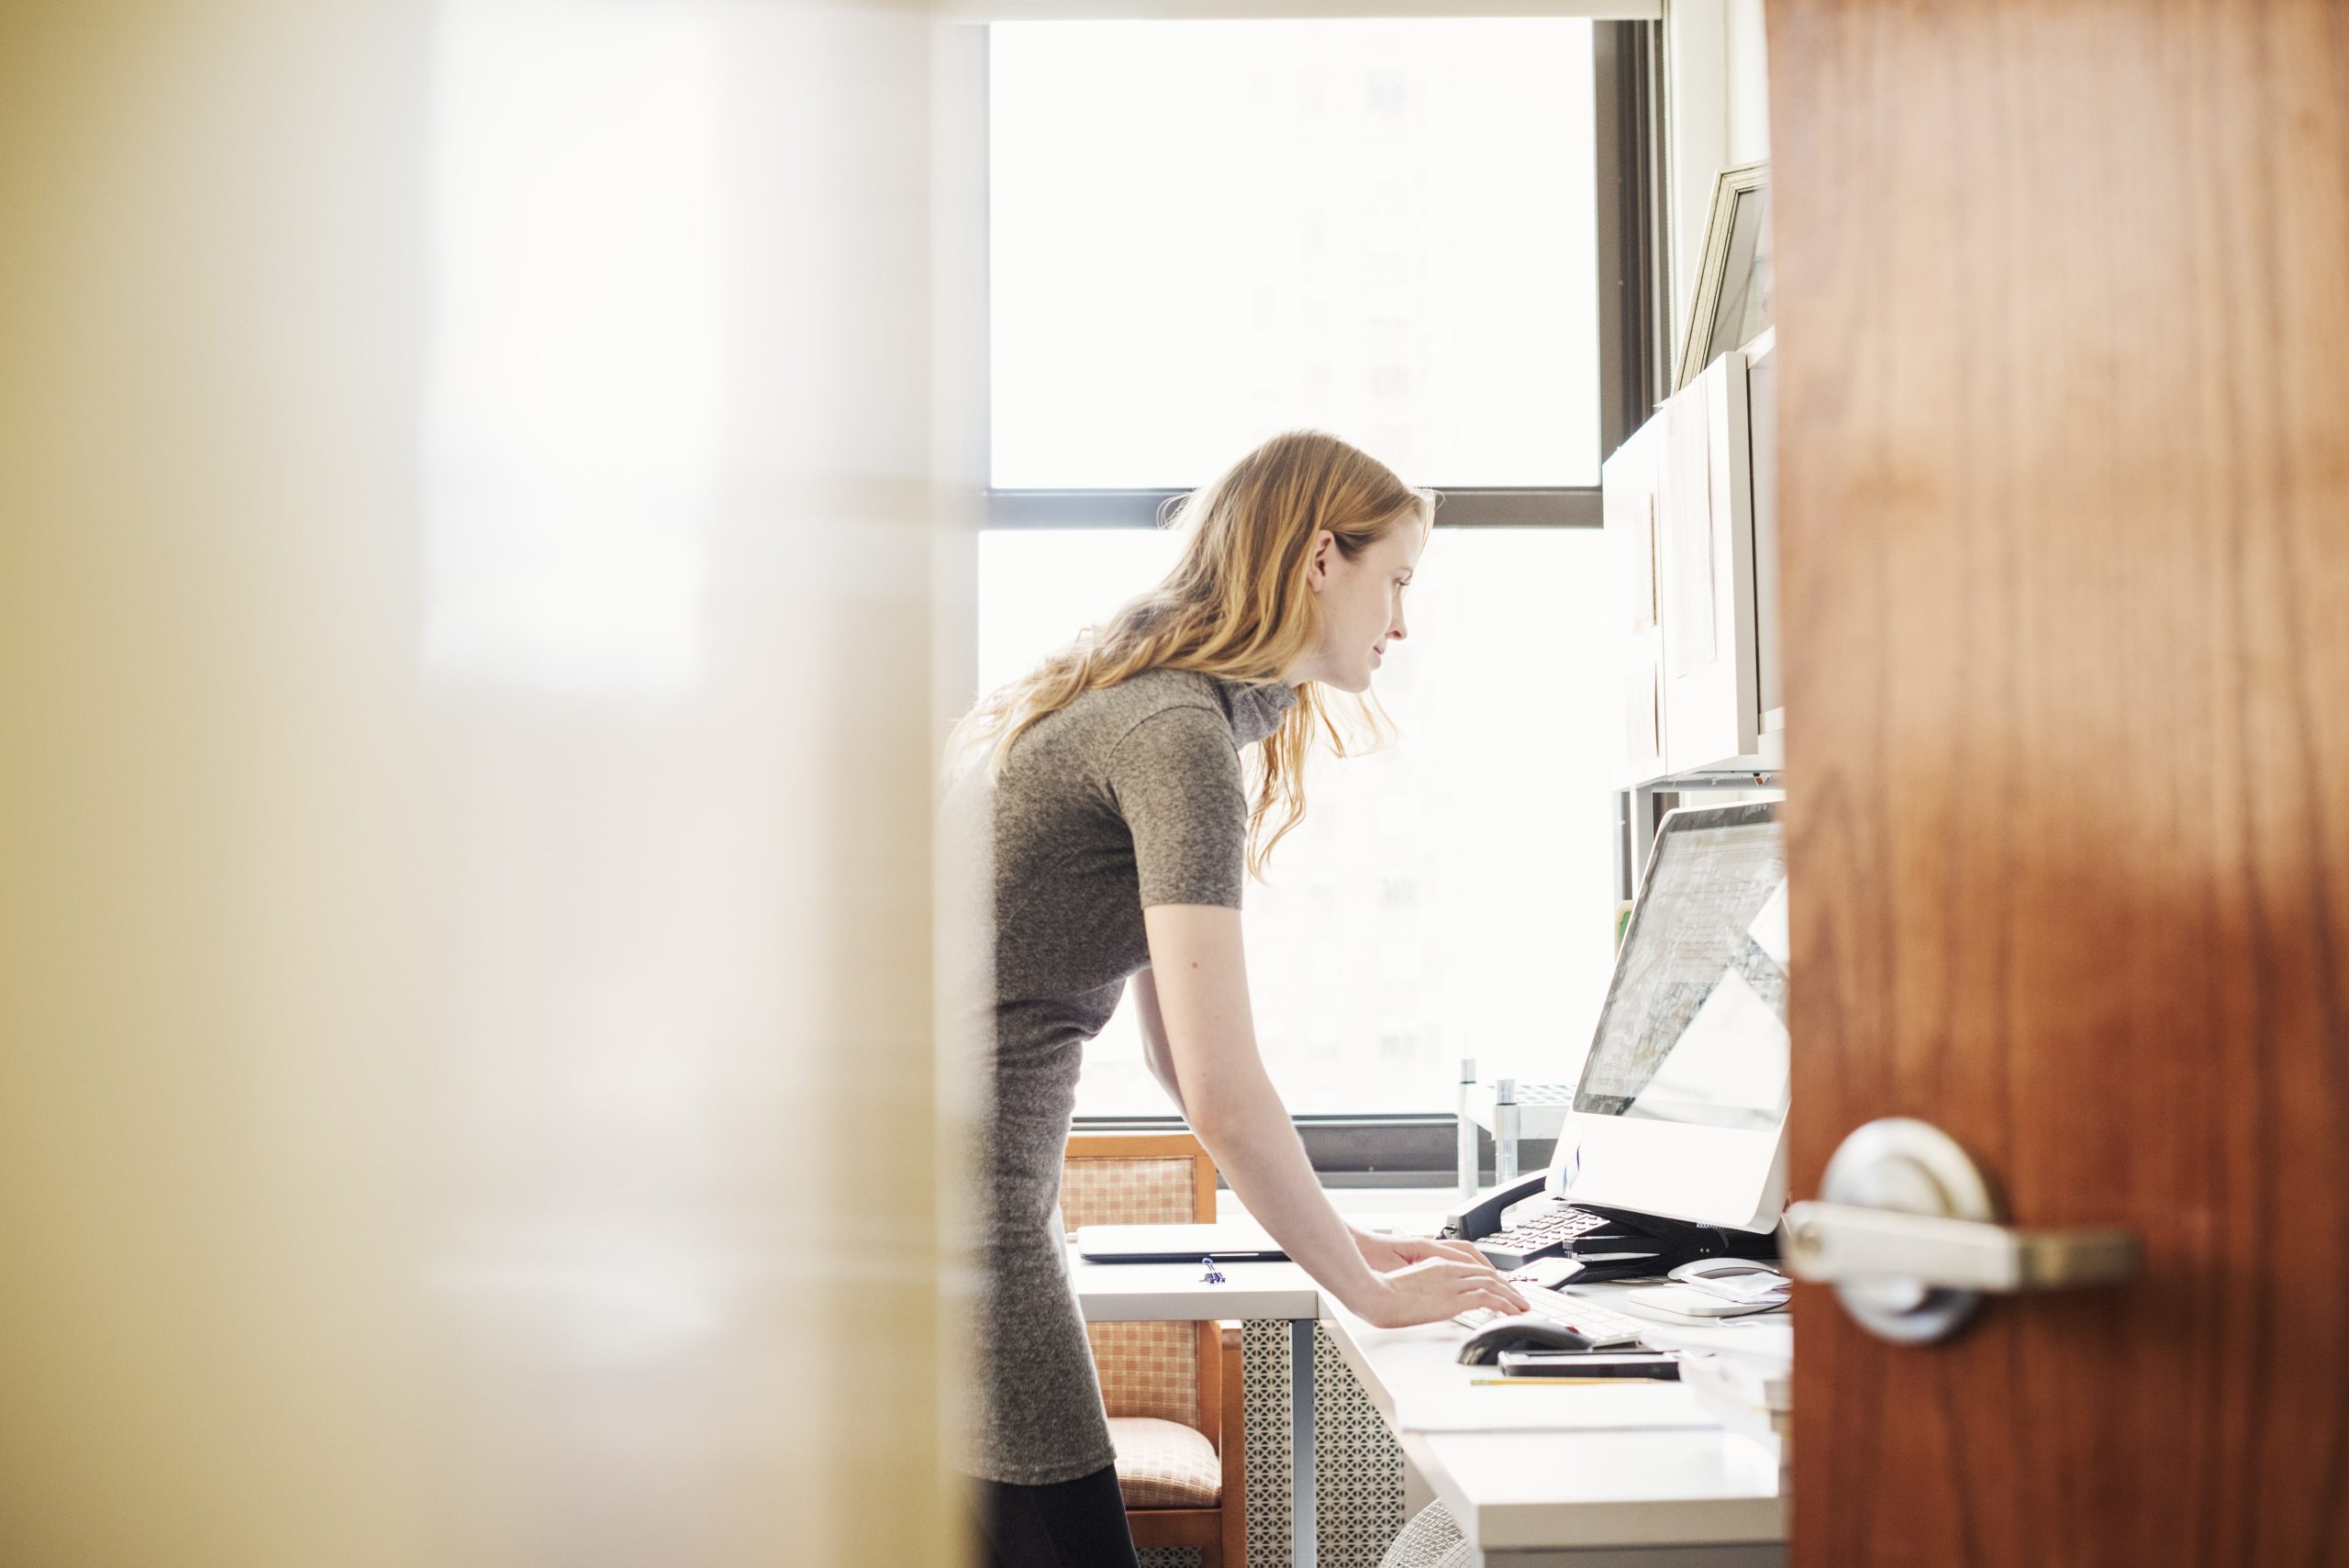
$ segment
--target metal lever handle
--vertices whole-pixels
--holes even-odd
[[[2134,1236],[2120,1229],[2026,1230],[1988,1223],[1822,1202],[1792,1205],[1786,1217],[1787,1265],[1797,1277],[1815,1283],[1902,1279],[1930,1288],[2002,1294],[2109,1284],[2133,1278],[2140,1263]]]
[[[1980,1171],[1962,1147],[1928,1123],[1888,1118],[1859,1128],[1840,1146],[1822,1176],[1820,1200],[1793,1205],[1786,1215],[1784,1251],[1789,1272],[1807,1281],[1832,1284],[1846,1308],[1870,1331],[1895,1343],[1930,1343],[1946,1338],[1968,1320],[1983,1296],[2114,1284],[2132,1277],[2138,1270],[2138,1247],[2130,1233],[2115,1229],[2028,1230],[2004,1227],[2000,1207]]]

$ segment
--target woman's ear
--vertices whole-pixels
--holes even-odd
[[[1334,533],[1327,528],[1318,531],[1313,540],[1308,564],[1307,577],[1309,588],[1317,595],[1323,590],[1330,572],[1330,556],[1334,547]]]

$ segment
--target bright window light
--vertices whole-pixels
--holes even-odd
[[[1184,487],[1199,484],[1274,431],[1300,425],[1330,430],[1378,455],[1417,485],[1594,486],[1598,479],[1591,28],[1586,19],[1449,19],[996,24],[991,29],[992,480],[999,488]]]
[[[1269,884],[1249,884],[1244,918],[1256,1025],[1266,1063],[1292,1112],[1323,1114],[1450,1110],[1459,1057],[1475,1056],[1481,1076],[1573,1082],[1613,962],[1610,767],[1621,723],[1611,667],[1604,536],[1595,529],[1443,529],[1429,545],[1410,595],[1411,636],[1391,650],[1377,689],[1402,734],[1388,749],[1341,762],[1320,754],[1308,774],[1309,814],[1273,856]],[[1179,540],[1154,529],[989,531],[980,547],[980,677],[988,688],[1011,679],[1163,574]],[[1076,1106],[1080,1115],[1166,1114],[1172,1106],[1143,1064],[1130,1006],[1087,1049]]]

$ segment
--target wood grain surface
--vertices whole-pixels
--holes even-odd
[[[1795,1058],[1792,1187],[1805,1196],[1848,1131],[1887,1114],[1928,1118],[1976,1151],[2023,1224],[2132,1226],[2148,1257],[2134,1288],[1996,1302],[1956,1340],[1928,1350],[1883,1346],[1809,1286],[1798,1308],[1792,1560],[1805,1568],[1878,1564],[2310,1564],[2349,1562],[2349,7],[2304,3],[1885,5],[1872,0],[1772,0],[1768,13],[1776,195]]]

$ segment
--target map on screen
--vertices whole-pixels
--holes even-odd
[[[1575,1110],[1587,1114],[1767,1131],[1783,1122],[1787,1100],[1786,864],[1783,832],[1774,803],[1679,812],[1667,817],[1623,943],[1576,1092]]]

